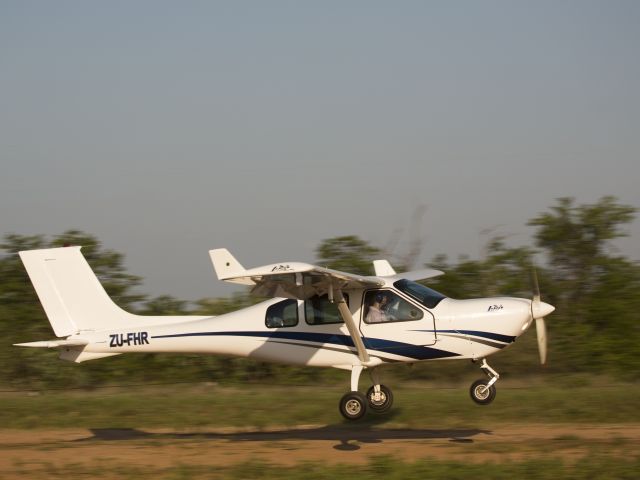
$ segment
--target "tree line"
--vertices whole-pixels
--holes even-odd
[[[547,210],[526,223],[534,228],[533,245],[512,247],[507,245],[506,238],[497,235],[488,241],[483,258],[435,256],[427,266],[445,271],[445,275],[427,281],[429,286],[453,298],[467,298],[502,295],[530,298],[532,293],[531,275],[534,259],[538,258],[536,269],[544,300],[556,306],[556,311],[548,318],[549,366],[544,369],[536,366],[535,334],[532,330],[518,340],[518,344],[491,358],[503,373],[519,375],[535,372],[570,373],[580,372],[604,374],[630,379],[640,378],[640,360],[636,352],[640,330],[640,264],[616,251],[613,241],[626,235],[625,228],[633,221],[636,209],[609,196],[590,204],[576,205],[572,198],[561,198]],[[17,253],[23,250],[82,244],[83,253],[113,300],[125,310],[144,315],[219,315],[262,300],[242,291],[225,298],[204,298],[191,303],[168,295],[150,297],[137,291],[142,279],[126,271],[123,254],[105,248],[96,237],[85,232],[72,230],[53,236],[7,234],[0,245],[0,336],[3,346],[0,350],[0,383],[8,388],[50,388],[93,387],[110,384],[186,381],[210,381],[217,382],[258,381],[309,382],[335,378],[327,369],[303,368],[266,364],[245,359],[201,355],[131,354],[77,365],[57,360],[56,351],[11,347],[15,343],[53,338],[53,333]],[[373,274],[372,260],[386,256],[381,249],[354,235],[324,239],[316,249],[317,263],[330,268],[362,274]],[[393,367],[395,375],[408,378],[456,377],[469,369],[432,362],[411,368]],[[408,266],[397,262],[393,265],[399,272]]]

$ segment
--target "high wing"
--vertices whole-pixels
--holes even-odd
[[[366,365],[371,361],[355,322],[343,295],[341,291],[356,288],[372,288],[384,286],[385,282],[383,278],[372,276],[360,276],[299,262],[280,263],[268,265],[247,270],[235,259],[227,249],[216,249],[209,252],[214,268],[219,279],[228,282],[252,286],[252,293],[259,295],[273,297],[280,297],[304,300],[313,296],[328,294],[330,300],[335,302],[353,341],[361,364]]]
[[[251,292],[257,295],[272,297],[280,297],[305,300],[315,295],[328,295],[330,300],[335,302],[342,318],[345,323],[356,348],[361,365],[367,365],[371,361],[357,326],[343,295],[343,290],[375,288],[384,286],[387,281],[406,276],[412,279],[423,279],[443,274],[436,270],[426,270],[397,274],[386,260],[378,260],[373,263],[377,276],[361,276],[299,262],[279,263],[246,270],[227,249],[222,248],[209,251],[215,271],[219,280],[253,287]]]
[[[418,281],[427,279],[439,276],[444,274],[444,272],[438,270],[432,269],[423,269],[421,270],[417,270],[405,272],[395,275],[394,276],[395,279],[404,279],[412,281]]]
[[[404,279],[413,281],[424,280],[445,274],[444,272],[433,269],[426,269],[409,271],[398,274],[389,263],[387,260],[381,260],[373,260],[374,269],[377,276],[383,277],[394,280]]]
[[[328,294],[331,298],[335,290],[347,290],[357,288],[374,288],[383,286],[385,282],[384,278],[373,276],[361,276],[300,262],[292,262],[272,264],[251,269],[244,269],[227,249],[216,249],[209,252],[215,270],[219,280],[253,287],[251,292],[257,295],[269,297],[279,297],[305,300],[315,295],[321,295]]]

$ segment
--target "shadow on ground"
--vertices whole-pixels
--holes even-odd
[[[108,428],[90,429],[92,436],[74,441],[77,442],[104,441],[120,441],[146,439],[154,439],[158,440],[167,439],[200,439],[225,440],[239,442],[264,441],[289,441],[293,440],[318,441],[334,441],[339,442],[332,448],[347,451],[360,449],[357,443],[380,443],[386,440],[403,440],[448,439],[452,442],[461,443],[473,443],[472,437],[481,434],[491,435],[491,431],[478,429],[418,429],[386,428],[377,426],[390,420],[390,416],[372,417],[366,421],[354,423],[349,422],[319,427],[303,428],[305,427],[265,431],[247,431],[230,433],[222,432],[197,432],[155,433],[133,428]]]

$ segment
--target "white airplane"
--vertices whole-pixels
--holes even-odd
[[[532,300],[502,297],[467,300],[455,300],[415,282],[443,274],[435,269],[396,273],[386,260],[374,260],[375,276],[361,276],[298,262],[279,263],[246,270],[226,249],[210,250],[210,256],[219,280],[252,287],[252,293],[273,298],[253,306],[219,316],[139,316],[124,311],[111,300],[77,247],[23,251],[19,253],[57,338],[53,340],[16,344],[20,346],[60,349],[60,359],[79,362],[132,352],[174,352],[231,355],[287,364],[337,368],[351,371],[351,388],[340,400],[340,411],[347,420],[361,419],[368,408],[377,412],[387,411],[393,403],[392,390],[380,383],[379,368],[390,363],[464,359],[477,360],[488,379],[476,380],[470,388],[471,399],[480,404],[490,404],[495,397],[498,373],[487,364],[486,358],[513,343],[536,320],[541,364],[546,361],[546,331],[543,318],[555,308],[541,301],[538,291]],[[370,372],[372,383],[365,396],[357,390],[362,370]]]

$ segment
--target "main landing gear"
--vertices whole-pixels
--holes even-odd
[[[351,384],[351,391],[345,394],[340,401],[339,405],[339,409],[344,418],[348,420],[357,420],[363,417],[368,408],[377,413],[383,413],[389,410],[393,403],[393,396],[392,392],[387,386],[380,384],[379,378],[375,368],[370,370],[370,374],[373,384],[364,395],[358,391],[358,385],[359,377],[363,369],[362,365],[352,367]]]
[[[499,374],[489,366],[485,359],[482,359],[482,363],[480,367],[488,377],[488,380],[482,379],[474,381],[470,388],[470,395],[472,400],[478,404],[483,405],[488,405],[495,399],[496,393],[496,387],[494,385],[499,378]]]
[[[341,399],[339,405],[340,412],[345,419],[350,420],[357,420],[363,417],[366,412],[366,399],[364,395],[357,391],[353,391],[345,394]]]

